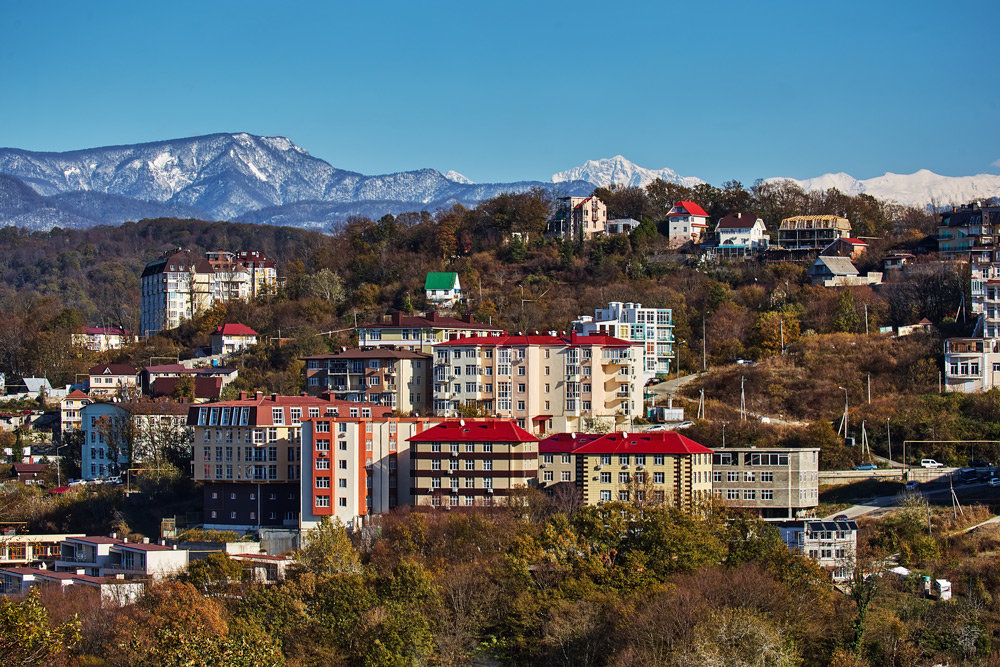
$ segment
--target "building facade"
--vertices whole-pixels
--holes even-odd
[[[548,493],[554,493],[561,489],[568,490],[577,488],[577,466],[575,452],[579,447],[601,437],[601,434],[572,433],[557,433],[545,438],[539,442],[538,487]]]
[[[610,302],[605,309],[596,309],[594,316],[581,316],[572,322],[573,330],[585,335],[599,334],[618,338],[642,345],[642,377],[644,383],[654,377],[669,375],[674,351],[672,309],[644,307],[639,303]]]
[[[788,218],[782,220],[779,227],[779,245],[788,250],[821,250],[829,245],[839,238],[850,238],[851,224],[847,218],[834,215],[802,215]]]
[[[688,201],[680,201],[675,204],[667,214],[668,228],[668,239],[671,247],[679,247],[689,243],[701,244],[703,236],[708,229],[708,215],[699,204]]]
[[[176,328],[183,322],[203,313],[217,303],[238,299],[250,299],[277,289],[279,283],[274,263],[255,252],[210,251],[203,256],[188,250],[174,250],[147,264],[140,278],[141,300],[141,336],[146,337],[161,331]]]
[[[721,218],[716,226],[717,246],[712,250],[715,256],[726,258],[738,258],[750,256],[765,251],[769,245],[769,237],[763,220],[756,216],[742,213],[734,213]]]
[[[341,416],[312,418],[303,421],[301,441],[301,501],[299,527],[303,531],[315,528],[324,517],[337,518],[350,529],[359,528],[366,518],[402,506],[413,504],[409,439],[440,422],[431,418],[391,417],[352,418]]]
[[[965,338],[948,338],[944,344],[944,390],[969,393],[987,391],[1000,385],[1000,262],[972,262],[971,267],[970,312],[978,317],[972,336]]]
[[[138,393],[138,372],[136,368],[126,364],[103,364],[92,367],[88,370],[89,380],[89,393],[92,398],[132,396]]]
[[[425,282],[425,299],[429,305],[451,308],[464,299],[459,279],[458,274],[453,272],[433,272],[427,274]]]
[[[938,252],[943,259],[954,260],[963,260],[979,263],[1000,261],[997,244],[1000,239],[1000,206],[983,206],[973,204],[960,207],[941,214],[941,222],[938,228]]]
[[[227,323],[217,327],[210,336],[212,355],[225,355],[237,353],[257,344],[258,340],[258,333],[248,326],[237,323]]]
[[[561,197],[555,213],[549,222],[547,235],[558,237],[567,240],[590,239],[597,235],[606,233],[607,223],[607,209],[605,204],[595,196],[587,197]]]
[[[409,438],[413,505],[452,507],[503,504],[515,489],[528,487],[536,482],[538,467],[537,439],[510,420],[494,419],[446,420]]]
[[[95,352],[100,352],[119,349],[138,340],[137,336],[128,331],[118,327],[83,327],[78,333],[72,334],[71,339],[73,344]]]
[[[64,436],[72,432],[81,430],[82,426],[82,409],[87,405],[93,402],[88,395],[79,390],[74,390],[60,401],[60,422],[61,434]]]
[[[192,432],[186,425],[187,404],[162,401],[94,402],[81,409],[81,427],[83,434],[81,454],[81,478],[86,480],[101,479],[124,474],[131,465],[145,467],[168,451],[190,452]]]
[[[431,375],[433,370],[432,355],[403,349],[379,348],[347,350],[340,353],[317,355],[303,358],[307,392],[314,395],[331,391],[337,399],[354,402],[368,402],[390,408],[401,413],[430,414],[432,405]]]
[[[537,433],[587,430],[587,420],[595,420],[613,428],[629,423],[636,416],[642,416],[642,368],[641,347],[636,343],[604,335],[582,335],[572,332],[567,336],[529,335],[459,339],[436,345],[434,357],[434,413],[440,417],[457,417],[461,409],[472,408],[489,415],[515,420],[519,427]]]
[[[824,569],[829,571],[834,582],[842,582],[852,578],[856,566],[858,525],[852,519],[843,521],[804,521],[782,522],[778,524],[783,539],[790,550],[813,559]]]
[[[505,332],[498,327],[473,321],[473,316],[467,315],[460,318],[447,317],[434,312],[421,316],[407,316],[397,311],[388,316],[384,322],[365,324],[358,327],[358,348],[387,347],[428,353],[432,351],[434,345],[446,341],[477,336],[500,336]]]
[[[339,401],[330,396],[284,396],[259,392],[252,396],[243,391],[239,399],[189,407],[187,423],[194,431],[194,480],[203,483],[204,502],[203,519],[206,528],[245,530],[266,526],[298,527],[300,503],[300,462],[302,421],[322,417],[374,418],[387,416],[391,409],[379,406]]]
[[[818,448],[736,448],[714,449],[712,465],[712,487],[715,497],[729,506],[754,512],[766,520],[796,519],[813,513],[818,503]]]
[[[709,500],[711,493],[712,452],[707,448],[675,432],[626,433],[617,431],[602,436],[576,448],[573,453],[576,460],[576,479],[584,504],[593,505],[610,501],[665,504],[688,508]]]

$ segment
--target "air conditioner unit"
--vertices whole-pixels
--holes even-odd
[[[621,466],[622,471],[623,470],[627,470],[629,468],[628,464],[625,464]]]
[[[639,471],[644,470],[644,466],[642,465],[637,465],[635,469]]]
[[[451,454],[452,457],[458,457],[459,453],[460,452],[454,451],[452,451]]]
[[[602,470],[602,465],[596,465],[595,468],[595,470],[599,471]]]
[[[484,490],[489,494],[493,494],[494,492],[494,491],[492,487],[488,488]]]
[[[592,479],[594,481],[599,481],[600,477],[595,475]]]

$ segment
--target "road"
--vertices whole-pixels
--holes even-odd
[[[834,516],[845,515],[849,518],[854,519],[859,517],[884,513],[896,506],[899,500],[899,494],[877,497],[835,513],[823,518],[823,520],[832,520]],[[952,488],[949,484],[935,483],[918,484],[915,491],[926,496],[933,496],[950,494]],[[972,483],[953,486],[960,503],[963,502],[962,497],[969,490],[982,490],[990,488],[985,482]]]
[[[675,395],[679,389],[693,380],[698,377],[698,374],[683,375],[678,380],[676,375],[671,375],[669,379],[646,388],[649,392],[654,394],[654,399],[662,397]]]

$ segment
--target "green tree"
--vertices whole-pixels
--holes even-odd
[[[338,305],[344,301],[346,294],[343,280],[340,275],[333,271],[325,268],[314,274],[306,278],[306,291],[309,295],[320,299],[334,305]]]
[[[244,570],[243,564],[222,552],[213,552],[203,559],[195,561],[189,565],[186,573],[182,576],[182,580],[193,585],[197,590],[205,592],[214,592],[228,588],[230,584],[241,582]]]
[[[854,301],[853,293],[849,288],[845,288],[840,291],[837,299],[837,303],[833,321],[833,326],[836,331],[849,332],[853,333],[859,331],[860,321]]]
[[[340,574],[354,574],[361,571],[360,561],[342,523],[337,519],[331,520],[325,516],[319,525],[304,536],[301,549],[294,555],[299,566],[317,576]]]
[[[32,589],[23,600],[0,599],[0,655],[4,664],[12,666],[54,664],[68,651],[73,649],[80,640],[80,622],[75,618],[60,625],[52,626],[47,611],[40,601],[37,589]]]

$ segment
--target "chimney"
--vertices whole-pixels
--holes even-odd
[[[468,313],[462,316],[462,321],[469,323],[474,323],[474,317],[472,313]]]
[[[142,539],[142,543],[145,544],[149,544],[150,542],[149,538],[147,537],[143,537]]]
[[[399,311],[395,311],[391,313],[391,318],[390,323],[395,326],[400,326],[402,323],[402,313]]]
[[[242,400],[247,400],[248,394],[246,391],[240,391],[239,394],[239,399]]]
[[[271,400],[276,402],[278,395],[277,393],[272,393],[271,396]]]
[[[257,391],[255,395],[256,396],[256,400],[262,400],[264,395],[262,391]]]
[[[118,573],[114,576],[116,580],[124,581],[126,576],[122,573]]]
[[[427,317],[427,319],[431,322],[437,322],[439,318],[438,312],[436,311],[430,311],[430,312]]]
[[[173,545],[172,546],[172,550],[177,550],[177,545],[175,544]]]
[[[116,532],[112,532],[111,531],[110,536],[112,539],[116,539],[117,538],[117,534]]]

